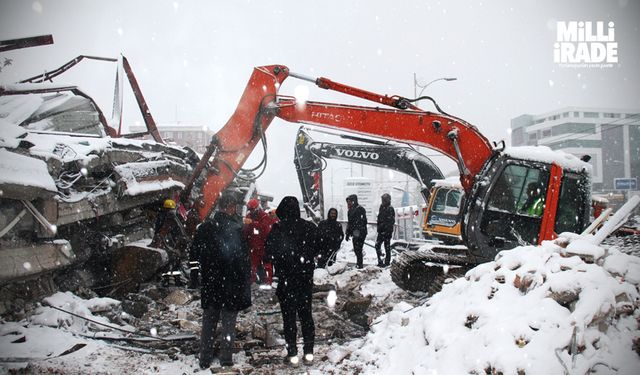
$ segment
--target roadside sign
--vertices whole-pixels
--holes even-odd
[[[614,189],[617,190],[637,190],[637,178],[614,178]]]

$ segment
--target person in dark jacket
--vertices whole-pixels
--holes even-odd
[[[280,221],[274,224],[266,242],[266,258],[273,263],[278,281],[276,292],[279,300],[282,314],[285,340],[287,347],[287,359],[291,365],[298,365],[296,338],[297,340],[296,319],[296,314],[301,322],[302,333],[304,340],[304,362],[313,362],[313,352],[315,336],[315,328],[312,313],[312,295],[314,264],[314,259],[317,254],[316,246],[317,230],[316,225],[301,218],[299,203],[295,197],[288,196],[283,198],[278,207],[276,213]]]
[[[390,241],[393,234],[395,221],[395,210],[391,205],[391,196],[385,193],[381,197],[381,203],[377,218],[377,238],[375,246],[379,267],[390,266],[391,256]],[[381,248],[383,243],[385,248],[385,258],[383,263]]]
[[[353,236],[353,247],[357,261],[357,268],[359,269],[363,268],[363,247],[367,232],[367,223],[366,210],[361,206],[358,203],[357,195],[354,194],[347,197],[346,200],[348,208],[348,222],[346,230],[346,242]]]
[[[330,208],[327,214],[327,219],[322,221],[318,225],[318,252],[319,252],[317,264],[317,268],[323,268],[328,265],[330,266],[334,263],[336,255],[344,238],[344,235],[342,227],[337,221],[338,211],[334,208]]]
[[[233,366],[232,351],[235,335],[235,325],[238,312],[251,306],[250,277],[250,268],[248,250],[242,232],[243,226],[241,220],[236,214],[237,201],[233,195],[223,194],[218,201],[218,210],[212,219],[208,219],[198,227],[192,246],[194,256],[200,261],[202,276],[201,303],[203,310],[203,318],[201,339],[200,368],[206,368],[210,366],[213,356],[214,336],[217,324],[221,320],[220,366]]]

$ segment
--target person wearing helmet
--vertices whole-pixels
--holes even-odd
[[[527,185],[527,198],[526,200],[520,209],[520,211],[527,214],[527,215],[539,217],[541,216],[544,210],[544,197],[541,184],[537,182],[532,182]]]
[[[391,196],[386,193],[381,196],[381,203],[377,218],[377,238],[375,246],[378,262],[378,266],[381,267],[389,266],[391,259],[391,252],[390,241],[393,234],[395,221],[395,210],[391,205]],[[385,249],[385,254],[384,263],[383,261],[381,249],[383,242]]]
[[[268,285],[272,283],[273,270],[271,263],[263,260],[265,252],[265,242],[275,220],[263,210],[257,199],[250,199],[247,203],[247,213],[243,232],[250,250],[251,272],[251,283],[257,282],[264,283]]]
[[[152,247],[158,247],[167,248],[165,247],[175,248],[178,243],[186,240],[184,229],[182,223],[177,215],[176,206],[177,208],[176,202],[172,199],[165,199],[156,217],[154,228],[154,237],[151,244]]]

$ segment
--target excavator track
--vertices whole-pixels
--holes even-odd
[[[408,250],[401,253],[394,259],[390,270],[392,281],[402,289],[414,292],[418,291],[425,292],[432,295],[440,291],[446,280],[450,278],[457,278],[463,276],[467,270],[476,265],[465,255],[466,251],[459,246],[438,246],[437,248],[426,250],[418,250],[416,251]]]

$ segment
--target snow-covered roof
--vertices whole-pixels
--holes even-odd
[[[577,171],[582,171],[584,170],[591,171],[592,167],[589,163],[584,162],[574,155],[561,151],[552,150],[546,146],[519,146],[517,147],[507,147],[503,152],[511,157],[524,160],[537,161],[552,164],[550,163],[555,163],[566,169]]]

